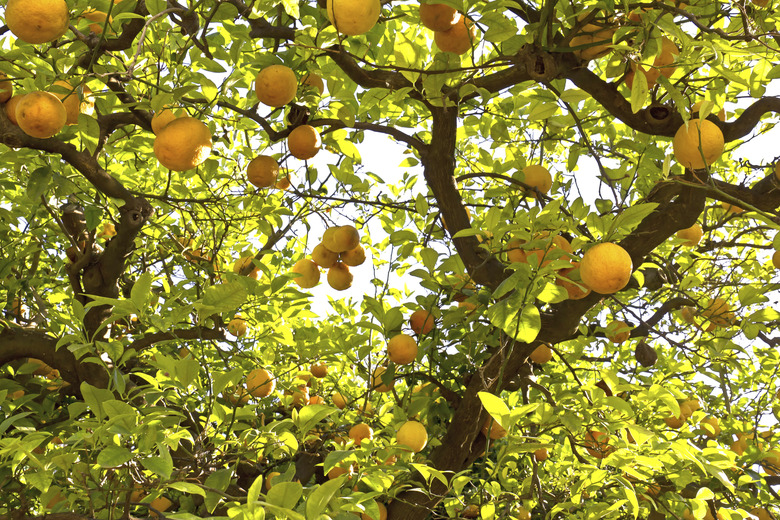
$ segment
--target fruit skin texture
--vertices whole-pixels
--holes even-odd
[[[684,229],[677,232],[676,236],[682,239],[686,241],[682,245],[689,247],[693,247],[699,243],[703,235],[703,232],[700,224],[696,223],[689,228]]]
[[[267,397],[274,391],[276,382],[272,373],[267,370],[260,368],[251,370],[247,377],[247,388],[250,394],[255,397]]]
[[[251,160],[247,167],[247,179],[255,186],[259,188],[267,188],[275,185],[279,171],[279,166],[277,162],[273,157],[265,155],[260,155]]]
[[[396,438],[398,444],[410,448],[414,453],[418,453],[424,449],[427,444],[428,437],[426,429],[424,425],[417,421],[406,421],[399,429],[397,433]]]
[[[182,117],[171,121],[157,136],[154,142],[154,154],[163,166],[174,171],[186,171],[194,168],[201,164],[209,157],[212,147],[211,133],[207,125],[198,119],[190,117]]]
[[[259,268],[254,266],[253,259],[254,261],[254,255],[246,255],[248,256],[243,256],[236,261],[233,267],[233,273],[239,274],[246,267],[253,266],[253,269],[246,275],[257,280],[259,276]]]
[[[382,380],[383,375],[386,371],[386,367],[382,366],[377,366],[373,372],[372,377],[372,389],[378,392],[389,392],[394,385],[394,380],[388,385],[384,384]]]
[[[434,33],[434,41],[441,51],[446,52],[451,52],[459,55],[468,52],[476,38],[475,26],[464,16],[459,14],[457,22],[448,30]]]
[[[292,280],[302,288],[306,289],[314,287],[319,283],[320,273],[317,264],[309,259],[301,259],[296,262],[292,269],[292,272],[302,275]]]
[[[23,94],[21,95],[16,95],[12,97],[6,102],[5,109],[6,114],[11,123],[18,126],[18,121],[16,117],[16,109],[19,103],[25,95]]]
[[[501,425],[490,416],[488,416],[481,430],[484,435],[492,440],[497,440],[506,436],[507,432]]]
[[[435,323],[435,317],[427,310],[421,309],[414,311],[410,317],[410,325],[415,334],[420,335],[425,335],[429,333],[434,329]]]
[[[717,438],[721,431],[717,418],[713,417],[708,417],[701,420],[700,427],[705,431],[707,436],[712,439]]]
[[[149,505],[150,509],[150,517],[157,518],[158,514],[154,511],[151,510],[152,509],[156,509],[157,511],[164,512],[173,505],[172,501],[166,497],[161,496],[151,501]]]
[[[285,65],[275,64],[277,65],[271,65],[263,69],[256,75],[255,88],[256,95],[259,101],[268,106],[276,108],[284,106],[291,102],[294,99],[297,92],[298,82],[293,70]]]
[[[381,10],[381,5],[380,0],[327,0],[327,4],[326,9],[329,20],[340,33],[350,36],[354,36],[363,34],[369,31],[378,21]]]
[[[544,195],[550,191],[552,184],[552,177],[549,171],[545,167],[538,165],[530,165],[523,168],[524,179],[523,183],[534,187]],[[530,196],[534,197],[538,196],[535,191],[528,190],[527,192]]]
[[[61,100],[66,110],[67,117],[66,122],[67,125],[73,125],[78,123],[78,117],[80,113],[92,114],[94,107],[94,102],[91,95],[91,90],[85,85],[75,87],[66,81],[59,80],[54,83],[56,87],[54,94]]]
[[[303,160],[307,160],[313,158],[321,148],[322,142],[319,132],[313,127],[309,125],[300,125],[291,131],[288,137],[288,147],[291,154],[298,159]]]
[[[111,28],[112,18],[106,18],[108,17],[107,13],[93,9],[89,9],[83,13],[80,17],[88,20],[94,22],[94,23],[89,24],[89,30],[93,33],[98,34],[102,34],[103,32],[104,25],[106,25],[106,21],[108,21],[107,27]],[[109,32],[113,32],[110,29]]]
[[[332,267],[328,269],[327,278],[328,283],[333,289],[341,291],[347,289],[351,286],[353,279],[353,275],[350,273],[347,265],[341,262],[336,262]]]
[[[546,460],[548,457],[548,450],[545,448],[541,448],[539,449],[534,451],[534,456],[535,460],[540,462]]]
[[[576,34],[570,41],[569,46],[576,47],[588,45],[589,47],[573,51],[576,56],[583,60],[590,60],[598,58],[611,52],[612,37],[616,30],[614,27],[610,27],[608,21],[601,16],[597,16],[596,23],[588,23],[579,29]],[[578,16],[577,19],[579,23],[591,14],[588,12]]]
[[[5,12],[5,20],[10,31],[20,40],[33,44],[38,44],[50,42],[65,34],[68,28],[69,18],[68,8],[65,0],[9,0]]]
[[[584,284],[594,291],[601,294],[612,294],[621,290],[629,283],[633,269],[632,259],[627,251],[617,244],[606,242],[591,247],[583,256],[580,266],[580,275]]]
[[[13,91],[13,85],[12,81],[7,79],[7,75],[3,73],[0,73],[0,103],[5,103],[12,97]]]
[[[17,125],[27,134],[33,137],[44,139],[54,136],[65,126],[67,119],[66,109],[58,97],[48,92],[37,91],[25,95],[18,104],[16,110]]]
[[[612,342],[616,344],[620,344],[626,341],[630,338],[630,333],[631,327],[627,323],[618,320],[609,323],[606,329],[606,337]]]
[[[780,268],[780,251],[775,251],[772,256],[772,263],[775,268]]]
[[[329,228],[323,236],[322,242],[325,247],[336,253],[342,253],[354,249],[359,246],[359,234],[356,228],[350,225],[347,225],[334,228]]]
[[[434,31],[447,31],[458,21],[459,15],[455,9],[447,5],[430,3],[431,4],[421,3],[419,10],[420,21],[426,27]]]
[[[529,358],[532,362],[539,364],[543,364],[549,362],[552,358],[552,351],[548,345],[542,344],[537,347],[530,355]]]
[[[177,118],[177,117],[173,110],[165,108],[157,112],[156,112],[152,118],[151,123],[152,129],[154,134],[157,135],[172,121]]]
[[[417,358],[418,348],[416,341],[411,336],[404,334],[397,334],[389,340],[387,349],[389,359],[393,362],[400,365],[404,365],[412,363]]]
[[[339,255],[327,248],[324,244],[320,243],[313,250],[311,254],[311,259],[319,266],[326,269],[332,267],[339,260]]]
[[[355,446],[360,446],[363,440],[366,439],[370,440],[373,439],[373,429],[365,423],[360,423],[353,426],[349,431],[349,436],[354,442]]]
[[[724,298],[716,297],[709,302],[706,308],[702,310],[701,315],[707,318],[713,324],[717,326],[726,326],[730,324],[735,316],[730,311],[730,305]]]
[[[236,315],[228,324],[228,330],[232,335],[236,337],[240,337],[246,334],[247,328],[246,322],[240,315]]]
[[[315,88],[321,96],[324,91],[324,82],[321,76],[317,74],[313,73],[307,73],[301,78],[300,85],[307,86]]]
[[[324,364],[320,363],[321,364],[311,365],[310,370],[311,374],[316,378],[320,379],[326,377],[328,372],[328,366]]]
[[[520,506],[517,511],[515,518],[518,520],[531,520],[531,512],[529,511],[525,508],[521,506]]]
[[[347,404],[347,400],[344,395],[339,392],[332,393],[331,399],[334,405],[335,406],[340,409],[344,409]]]
[[[688,123],[688,127],[682,125],[675,135],[673,142],[673,149],[676,160],[686,168],[694,170],[704,169],[714,163],[722,154],[725,146],[724,137],[719,127],[710,120],[692,119]]]
[[[591,430],[586,433],[583,444],[590,455],[598,459],[602,459],[614,451],[614,447],[608,445],[609,437],[607,433],[601,431]]]
[[[361,245],[359,245],[352,249],[340,253],[339,258],[343,263],[349,266],[358,266],[364,263],[366,259],[365,251]]]

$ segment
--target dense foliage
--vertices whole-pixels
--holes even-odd
[[[780,195],[772,158],[748,142],[774,133],[780,101],[771,95],[779,74],[780,20],[771,2],[570,2],[440,0],[466,15],[462,28],[433,32],[421,23],[418,1],[384,1],[376,24],[363,34],[337,33],[322,2],[286,0],[117,1],[111,5],[67,0],[69,28],[41,44],[23,41],[10,4],[51,7],[57,0],[9,0],[0,66],[17,95],[49,90],[76,104],[73,122],[51,136],[15,125],[23,110],[0,110],[2,280],[5,303],[0,333],[0,518],[126,518],[164,515],[173,518],[379,518],[386,504],[391,519],[454,518],[778,518],[780,451],[776,275],[773,261]],[[588,291],[575,270],[584,254],[598,243],[616,243],[631,256],[633,276],[611,295]],[[357,228],[366,263],[326,274],[305,263],[328,230]],[[285,65],[298,79],[293,101],[259,103],[255,76],[272,65]],[[672,145],[694,110],[724,136],[725,152],[697,167],[712,136]],[[166,145],[177,153],[198,135],[201,158],[175,172],[159,164]],[[280,170],[262,189],[247,181],[247,164],[262,154],[276,159]],[[320,132],[323,148],[309,161],[301,157],[290,132],[307,124]],[[415,335],[408,318],[419,309],[433,313],[432,329]],[[190,120],[153,130],[152,116],[167,109]],[[609,254],[590,268],[613,274],[625,266]],[[451,30],[467,35],[464,53],[440,51],[453,45]],[[410,452],[421,431],[416,422],[396,434],[409,419],[422,423],[428,444]],[[388,341],[402,332],[412,337],[417,351],[402,337],[388,360]],[[536,164],[552,172],[551,186],[537,180]],[[372,0],[330,0],[363,9]]]

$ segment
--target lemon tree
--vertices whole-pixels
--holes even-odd
[[[540,518],[556,519],[779,518],[780,416],[778,376],[778,131],[778,15],[772,2],[463,1],[316,1],[9,0],[3,4],[0,116],[0,223],[3,308],[0,318],[0,520],[50,518],[113,520],[119,518],[319,519]]]

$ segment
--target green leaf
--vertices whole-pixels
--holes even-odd
[[[529,343],[535,340],[541,328],[541,320],[540,313],[537,307],[532,304],[528,304],[519,309],[512,309],[511,297],[503,301],[490,307],[487,312],[491,323],[500,328],[516,340],[525,343]]]
[[[97,464],[105,468],[114,468],[119,467],[133,459],[133,455],[127,448],[116,446],[109,446],[100,451],[97,457]]]
[[[236,310],[245,302],[248,296],[247,290],[243,284],[238,282],[231,282],[210,286],[205,290],[203,299],[196,306],[201,314],[201,320],[211,315]]]
[[[220,469],[210,474],[205,481],[205,486],[224,492],[227,488],[233,475],[233,471],[229,469]],[[221,494],[207,491],[204,502],[207,510],[210,514],[213,513],[216,508],[223,499]]]
[[[309,496],[306,502],[306,518],[317,518],[325,512],[329,503],[339,490],[343,484],[346,477],[343,475],[322,484],[313,491]]]
[[[151,286],[153,277],[151,273],[147,272],[141,274],[135,282],[131,290],[131,299],[139,311],[143,312],[145,309],[151,293]]]
[[[114,397],[113,393],[108,390],[95,387],[83,381],[80,386],[81,393],[84,400],[90,410],[98,419],[102,419],[106,417],[106,413],[103,407],[103,402],[112,401]]]
[[[267,501],[271,504],[286,509],[294,509],[302,495],[303,489],[302,485],[298,482],[280,482],[271,487],[267,494]]]
[[[296,427],[300,429],[302,435],[304,436],[319,422],[329,416],[338,411],[338,409],[324,405],[317,405],[316,404],[302,407],[295,420]]]
[[[36,202],[40,202],[40,197],[44,194],[48,187],[52,178],[52,169],[47,166],[46,166],[35,169],[30,175],[27,186],[27,197]]]
[[[202,487],[196,484],[189,482],[174,482],[170,484],[169,483],[168,487],[175,490],[192,495],[197,495],[205,497],[206,492]]]
[[[251,517],[254,517],[258,508],[256,503],[262,493],[263,488],[264,478],[262,474],[255,479],[253,483],[249,488],[247,494],[247,504],[249,513]]]
[[[622,235],[628,235],[649,215],[658,207],[658,203],[644,203],[632,206],[620,213],[613,221],[609,235],[618,229]]]
[[[491,416],[495,420],[503,427],[505,427],[504,420],[506,417],[510,415],[510,410],[504,401],[500,398],[488,392],[478,392],[478,396],[484,408]]]
[[[646,103],[649,91],[646,76],[644,73],[639,72],[634,74],[633,82],[631,90],[631,98],[630,100],[632,112],[635,113],[644,107]]]
[[[170,457],[167,458],[158,456],[153,456],[145,459],[141,460],[141,465],[146,469],[165,479],[169,479],[173,469],[173,465]]]

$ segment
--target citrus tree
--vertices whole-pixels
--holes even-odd
[[[6,298],[0,328],[0,518],[109,519],[140,517],[260,519],[379,518],[778,518],[780,433],[776,428],[778,352],[775,270],[780,193],[772,156],[780,101],[772,96],[780,34],[772,1],[600,2],[330,0],[326,2],[210,0],[181,4],[175,1],[7,0],[0,91],[2,283]]]

